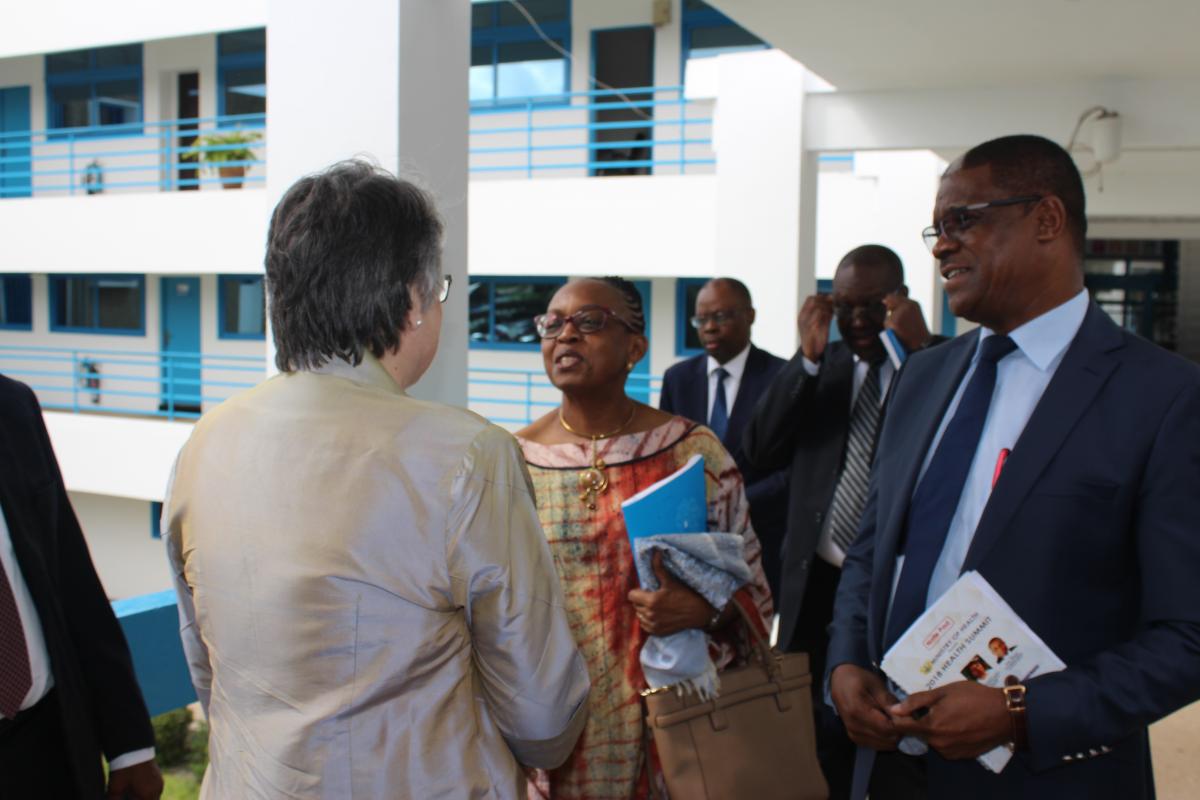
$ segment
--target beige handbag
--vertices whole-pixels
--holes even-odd
[[[771,649],[739,603],[734,603],[755,643],[755,655],[747,665],[728,669],[721,673],[719,696],[704,702],[692,693],[679,694],[671,686],[642,692],[647,739],[652,733],[671,800],[771,800],[778,799],[827,800],[828,788],[817,761],[808,654],[784,654]],[[658,796],[651,777],[651,792]]]

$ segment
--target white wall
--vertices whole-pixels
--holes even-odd
[[[151,538],[151,502],[79,492],[70,492],[70,498],[85,536],[93,563],[110,600],[127,598],[171,588],[171,576],[162,539]]]
[[[0,31],[0,57],[43,53],[162,39],[200,33],[262,27],[267,21],[267,0],[207,0],[203,3],[165,3],[158,0],[112,0],[102,3],[80,2],[76,0],[40,0],[20,7],[19,12],[8,14]]]
[[[271,207],[264,191],[247,188],[241,190],[216,192],[188,192],[7,199],[0,204],[0,226],[4,231],[4,243],[0,250],[0,272],[155,272],[163,274],[260,273]]]
[[[192,423],[53,412],[45,412],[44,417],[68,490],[143,500],[162,501],[169,475],[179,450],[191,432]]]
[[[852,171],[828,169],[822,171],[819,180],[817,218],[817,278],[831,279],[841,258],[854,247],[870,243],[882,244],[896,251],[904,265],[910,296],[920,304],[930,327],[934,328],[934,312],[940,302],[940,288],[933,258],[921,239],[920,231],[929,225],[940,175],[945,163],[930,151],[879,151],[855,153]]]

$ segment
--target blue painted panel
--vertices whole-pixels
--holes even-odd
[[[162,368],[162,404],[168,412],[180,407],[195,408],[200,406],[200,354],[201,348],[200,317],[200,279],[193,277],[179,278],[162,278],[160,286],[162,313],[162,350],[164,354]]]
[[[941,335],[951,338],[955,337],[957,333],[957,320],[950,307],[948,296],[943,289],[940,293],[942,298]]]
[[[645,403],[650,403],[650,354],[649,349],[642,359],[635,364],[627,382],[627,394],[635,400]],[[645,335],[648,341],[651,340],[651,281],[633,281],[641,297],[645,324]]]
[[[179,634],[179,620],[174,590],[161,592],[114,602],[113,606],[131,651],[136,675],[145,701],[152,716],[190,704],[197,699],[190,677]]]
[[[31,126],[30,103],[30,86],[18,86],[0,90],[0,197],[26,197],[31,195],[31,172],[32,166],[30,137],[4,135],[30,131]]]

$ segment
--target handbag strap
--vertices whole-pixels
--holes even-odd
[[[651,800],[666,800],[660,794],[651,764],[651,747],[653,740],[649,724],[649,710],[644,697],[640,697],[642,712],[643,749],[643,763]]]
[[[777,660],[775,658],[768,640],[762,633],[757,622],[749,613],[735,595],[731,600],[743,624],[748,631],[752,646],[756,650],[764,668],[772,679],[778,681],[782,678]]]

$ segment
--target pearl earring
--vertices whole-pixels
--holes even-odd
[[[415,324],[415,327],[419,327],[423,324],[423,320],[422,319],[418,319]]]

